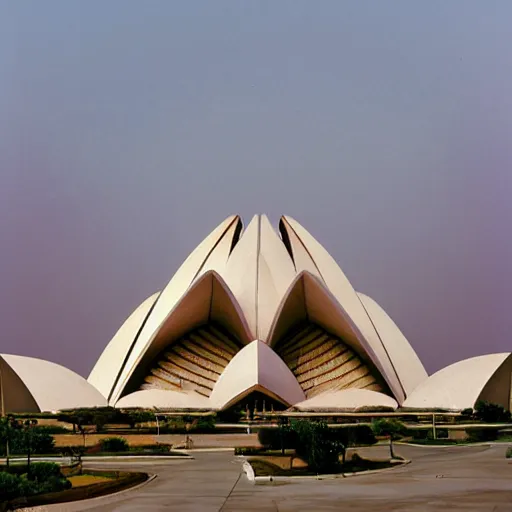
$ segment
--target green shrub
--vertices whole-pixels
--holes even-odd
[[[131,428],[135,428],[137,426],[142,423],[146,423],[148,422],[155,421],[155,415],[153,412],[141,410],[136,410],[132,411],[125,412],[127,422]]]
[[[262,446],[269,450],[290,449],[295,449],[297,445],[297,433],[290,426],[287,425],[274,428],[268,427],[259,429],[258,434],[258,440]]]
[[[45,427],[36,426],[29,429],[18,428],[10,430],[9,435],[10,454],[28,454],[29,444],[31,453],[36,454],[50,454],[54,452],[54,437],[49,433]],[[6,441],[4,432],[0,434],[0,455],[5,455]]]
[[[29,474],[17,474],[9,472],[0,472],[0,497],[4,500],[9,500],[21,497],[27,497],[36,494],[55,492],[71,488],[71,483],[62,475],[58,465],[53,463],[37,463],[31,465]]]
[[[510,411],[507,411],[503,406],[489,402],[483,401],[478,401],[475,406],[475,417],[479,420],[485,423],[494,423],[507,422],[511,421],[511,415]]]
[[[16,475],[4,471],[0,473],[0,496],[3,500],[7,500],[22,496],[20,486],[20,477]]]
[[[30,481],[34,482],[38,493],[42,493],[55,492],[67,489],[71,487],[71,483],[62,475],[60,467],[56,464],[51,462],[42,462],[40,463],[35,463],[30,466],[30,470],[27,477]]]
[[[259,455],[265,452],[266,448],[252,447],[236,447],[235,450],[235,455],[247,456],[254,455]]]
[[[31,464],[30,469],[30,479],[38,482],[42,482],[50,478],[55,476],[59,477],[62,476],[60,468],[56,463],[50,462],[40,462]]]
[[[330,429],[330,434],[332,440],[341,442],[345,447],[364,446],[368,446],[376,443],[376,439],[374,433],[369,425],[359,425],[355,424],[355,425],[333,428]]]
[[[194,431],[203,432],[211,432],[215,430],[216,424],[215,418],[212,416],[207,416],[205,417],[200,417],[194,425],[193,429]]]
[[[497,439],[498,435],[498,429],[494,428],[474,428],[470,429],[466,429],[467,440],[471,442],[482,442],[493,441]]]
[[[506,458],[512,458],[512,447],[509,446],[506,451]]]
[[[470,417],[472,416],[474,411],[473,410],[472,408],[466,408],[461,411],[461,416],[466,417],[464,418]]]
[[[310,470],[321,473],[334,469],[339,465],[339,456],[345,454],[345,446],[338,440],[334,439],[326,423],[322,422],[313,422],[305,420],[298,420],[291,423],[291,429],[297,434],[296,445],[296,453],[307,461]]]
[[[155,444],[153,445],[148,445],[131,447],[130,450],[132,452],[139,452],[164,453],[168,453],[172,450],[170,445],[162,444]]]
[[[39,426],[35,427],[39,432],[46,433],[50,435],[65,434],[69,434],[70,430],[66,428],[59,425],[37,425]]]
[[[121,437],[111,437],[105,438],[100,440],[100,445],[101,451],[106,452],[124,452],[129,450],[129,445],[126,439]]]

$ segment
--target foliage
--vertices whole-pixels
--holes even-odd
[[[296,453],[307,461],[310,470],[321,473],[334,469],[339,463],[339,456],[345,454],[345,446],[330,433],[328,425],[324,422],[313,422],[305,420],[297,420],[291,422],[291,428],[296,434],[297,438]]]
[[[474,412],[472,408],[466,408],[461,411],[461,416],[466,418],[470,418],[472,417]]]
[[[71,488],[70,482],[62,475],[59,466],[54,463],[37,463],[31,465],[29,474],[19,474],[8,472],[0,472],[0,495],[3,499],[8,500],[20,497],[24,497],[42,493],[55,492]]]
[[[376,439],[372,428],[368,425],[360,425],[356,424],[354,425],[341,427],[331,428],[331,435],[333,439],[337,440],[347,447],[372,445],[376,443]]]
[[[29,450],[29,445],[31,453],[46,454],[54,453],[54,438],[48,433],[47,429],[36,426],[28,429],[8,427],[4,421],[0,433],[0,455],[6,455],[6,441],[9,441],[10,454],[26,454]]]
[[[389,442],[390,454],[391,459],[395,458],[393,450],[393,441],[399,439],[407,434],[407,429],[403,423],[396,419],[392,418],[392,419],[383,418],[372,421],[372,429],[377,436],[385,436],[389,438]]]
[[[166,444],[158,443],[156,444],[150,445],[136,446],[130,447],[130,452],[143,453],[170,453],[173,446]]]
[[[260,428],[258,432],[258,440],[261,445],[270,450],[289,449],[295,449],[297,444],[297,432],[287,425],[282,425],[284,426],[274,427]]]
[[[105,438],[100,440],[101,450],[105,452],[124,452],[129,450],[129,445],[126,439],[121,437],[111,437]]]
[[[149,411],[139,410],[132,410],[134,411],[129,411],[125,413],[126,419],[131,428],[135,428],[138,424],[145,423],[155,420],[155,414]]]
[[[485,401],[478,401],[475,405],[475,412],[474,414],[477,419],[485,423],[494,423],[507,422],[511,421],[511,415],[510,411],[507,411],[503,406],[489,402]]]
[[[509,446],[506,451],[506,458],[512,458],[512,446]]]
[[[376,436],[384,436],[388,437],[392,440],[397,440],[407,434],[407,430],[404,424],[397,420],[392,418],[392,419],[383,418],[372,421],[372,427],[371,427]]]
[[[59,425],[38,425],[37,428],[38,431],[47,433],[51,435],[62,434],[68,434],[70,433],[69,429],[66,428]]]
[[[498,435],[498,428],[472,428],[470,429],[466,429],[467,439],[470,442],[482,442],[493,441],[497,439]]]

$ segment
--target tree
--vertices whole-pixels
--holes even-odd
[[[475,411],[474,416],[479,420],[486,423],[490,423],[509,422],[511,419],[511,415],[510,411],[508,411],[501,405],[485,401],[478,401],[475,405]]]
[[[399,421],[395,419],[387,419],[383,418],[383,419],[374,420],[372,423],[372,429],[377,436],[385,436],[389,438],[390,456],[393,460],[395,457],[393,450],[393,441],[398,439],[403,436],[406,432],[406,427]]]
[[[345,446],[330,430],[328,426],[325,422],[313,422],[306,420],[291,421],[291,429],[296,432],[296,453],[300,456],[304,457],[310,469],[318,473],[323,473],[336,467],[339,463],[339,456],[345,452]]]
[[[0,438],[5,447],[6,465],[9,469],[10,463],[10,443],[13,438],[15,434],[15,429],[17,425],[15,418],[11,415],[0,418]]]

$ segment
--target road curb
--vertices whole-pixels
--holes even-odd
[[[134,486],[112,493],[83,500],[68,501],[66,502],[50,504],[18,509],[19,512],[49,512],[55,508],[55,510],[66,510],[61,508],[67,504],[80,503],[85,505],[89,503],[91,504],[99,500],[121,495],[125,493],[137,490],[148,484],[157,478],[158,474],[148,475],[148,479]]]

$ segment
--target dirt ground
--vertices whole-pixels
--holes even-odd
[[[93,446],[99,443],[101,439],[112,437],[122,437],[126,439],[130,446],[140,446],[156,444],[155,436],[142,434],[142,435],[133,434],[127,435],[118,435],[110,433],[104,434],[86,434],[86,446]],[[83,446],[83,438],[81,434],[57,434],[53,436],[55,440],[55,447],[70,446]]]

